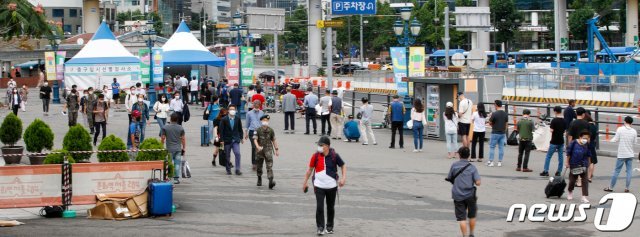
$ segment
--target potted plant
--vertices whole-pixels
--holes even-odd
[[[11,154],[23,154],[24,147],[15,145],[20,139],[22,135],[22,122],[14,113],[9,113],[4,120],[0,126],[0,140],[5,146],[1,147],[2,154],[6,155]],[[19,164],[22,156],[4,156],[5,164]]]
[[[52,153],[47,155],[44,161],[44,164],[63,164],[64,162],[64,157],[67,156],[67,159],[69,163],[75,163],[75,160],[71,157],[67,151],[62,149],[63,150],[56,150],[52,151],[57,153]]]
[[[119,138],[113,135],[110,135],[103,139],[98,147],[99,151],[122,150],[126,150],[126,144]],[[129,161],[128,155],[124,152],[117,152],[115,153],[98,153],[97,157],[98,157],[99,162],[124,162]]]
[[[41,153],[44,148],[51,150],[53,146],[54,135],[50,127],[40,119],[35,119],[25,130],[23,138],[26,145],[27,151],[35,153]],[[46,155],[29,155],[30,162],[32,165],[36,165],[43,164]]]
[[[136,157],[136,161],[145,161],[164,160],[168,157],[168,153],[165,149],[164,151],[139,151]],[[140,150],[149,149],[164,149],[164,145],[160,141],[155,138],[146,138],[140,145]],[[167,159],[168,164],[168,171],[169,177],[173,177],[174,173],[174,167],[172,159]]]
[[[69,128],[69,130],[65,136],[63,140],[63,149],[70,152],[77,151],[92,151],[91,137],[85,128],[78,124]],[[75,153],[71,155],[77,163],[78,162],[87,163],[89,158],[91,157],[91,153]]]

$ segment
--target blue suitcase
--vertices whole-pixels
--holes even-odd
[[[156,171],[160,171],[162,174],[162,170],[158,169],[154,169],[152,172],[152,178],[150,181],[148,186],[149,192],[148,208],[150,216],[158,216],[171,215],[172,208],[173,202],[173,186],[171,182],[159,179],[156,176]]]
[[[211,135],[210,136],[208,125],[202,125],[200,131],[201,129],[201,146],[208,146],[210,145]]]

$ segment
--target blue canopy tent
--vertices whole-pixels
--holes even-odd
[[[208,65],[218,67],[225,67],[225,60],[216,56],[204,47],[195,37],[190,31],[184,20],[182,21],[176,31],[166,43],[162,46],[163,52],[162,54],[163,58],[163,62],[165,66],[170,65]]]

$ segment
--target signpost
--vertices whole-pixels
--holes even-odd
[[[344,27],[344,21],[340,20],[319,20],[316,22],[316,26],[319,28],[340,28]]]
[[[333,0],[331,4],[331,15],[376,15],[376,0]]]

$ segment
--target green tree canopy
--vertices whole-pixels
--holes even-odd
[[[48,38],[52,35],[51,29],[44,15],[44,9],[41,5],[35,6],[30,3],[26,0],[0,0],[0,36],[5,40],[9,40],[15,37],[30,37],[39,38],[43,37]]]
[[[518,29],[520,25],[523,20],[523,17],[521,13],[517,11],[514,0],[490,0],[491,17],[494,25],[498,32],[496,33],[497,41],[500,42],[504,42],[508,45],[513,41],[515,37],[515,33]]]
[[[308,27],[315,27],[307,25],[315,24],[315,22],[308,22],[308,17],[307,12],[305,8],[300,6],[292,12],[294,13],[286,16],[285,20],[286,22],[285,27],[285,31],[287,31],[283,36],[285,43],[290,43],[295,44],[300,46],[307,45],[308,41]]]

